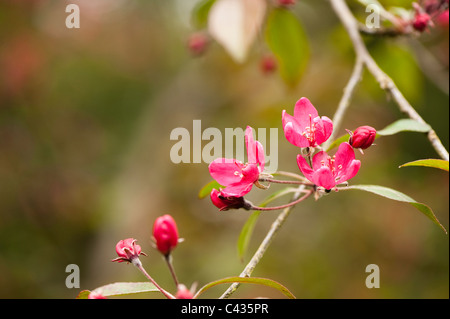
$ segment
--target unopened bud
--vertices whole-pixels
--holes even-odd
[[[252,205],[252,204],[245,200],[244,197],[230,197],[224,196],[222,192],[216,189],[213,189],[210,194],[211,199],[214,205],[221,211],[223,211],[231,209],[236,209],[243,208],[247,210],[251,209]]]
[[[166,214],[156,219],[153,226],[153,238],[156,244],[157,249],[164,255],[167,256],[177,245],[179,241],[177,226],[174,219],[170,215]]]
[[[357,128],[354,132],[349,132],[351,136],[350,135],[349,144],[354,148],[365,149],[371,146],[373,143],[375,139],[376,135],[376,131],[373,127],[367,126],[362,126]]]

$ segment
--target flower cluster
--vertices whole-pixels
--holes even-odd
[[[300,153],[297,157],[297,164],[305,179],[304,184],[312,187],[316,191],[337,189],[337,185],[345,183],[357,174],[362,163],[355,158],[354,149],[364,150],[372,145],[376,136],[376,130],[369,126],[362,126],[353,131],[346,130],[350,135],[349,141],[341,143],[336,153],[332,156],[322,149],[322,144],[329,139],[333,131],[333,123],[331,119],[325,116],[319,116],[318,111],[307,98],[303,97],[295,104],[293,115],[288,114],[284,109],[282,113],[282,125],[285,137],[291,144],[300,148]],[[269,182],[290,183],[285,181],[279,181],[271,179],[272,176],[263,172],[265,163],[263,146],[253,138],[253,129],[247,125],[245,138],[248,162],[245,164],[235,159],[218,158],[209,165],[209,171],[211,175],[223,188],[211,190],[210,197],[213,203],[221,211],[242,208],[249,210],[264,209],[254,206],[243,197],[250,192],[254,185],[261,188],[268,188],[259,182]]]

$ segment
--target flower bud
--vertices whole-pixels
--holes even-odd
[[[225,196],[222,192],[214,188],[211,192],[210,196],[213,203],[220,211],[225,211],[231,209],[236,209],[243,208],[247,210],[251,209],[252,205],[242,197],[229,197]]]
[[[418,31],[421,32],[425,31],[428,26],[430,25],[431,21],[431,16],[426,13],[420,13],[416,14],[412,23],[413,28]]]
[[[276,70],[277,66],[277,63],[275,58],[271,55],[266,55],[268,56],[263,56],[260,61],[260,67],[261,71],[265,74],[269,74]]]
[[[178,285],[178,290],[175,297],[177,298],[175,299],[193,299],[193,295],[191,291],[187,289],[187,288],[185,285],[181,284]]]
[[[165,256],[169,255],[172,250],[177,246],[179,239],[178,233],[177,226],[174,219],[170,215],[166,214],[156,219],[153,226],[153,237],[156,244],[157,249]]]
[[[296,2],[296,0],[276,0],[276,3],[281,6],[285,6],[294,5]]]
[[[201,32],[196,32],[198,33],[194,33],[189,36],[187,45],[190,52],[195,56],[199,56],[203,54],[206,50],[208,45],[209,40],[207,36],[203,33]]]
[[[356,129],[351,135],[349,140],[349,144],[354,148],[366,149],[372,145],[375,139],[376,135],[376,131],[373,127],[367,126],[361,126]]]
[[[142,254],[142,255],[146,256],[146,254],[141,252],[141,247],[135,243],[138,240],[131,238],[127,238],[129,239],[121,240],[119,241],[116,246],[116,252],[118,256],[119,257],[111,261],[122,262],[132,262]]]

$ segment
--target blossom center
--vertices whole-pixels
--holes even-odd
[[[308,127],[307,125],[302,133],[302,134],[310,143],[314,143],[315,139],[316,124],[312,122],[312,116],[313,115],[309,114],[309,121],[310,123]]]

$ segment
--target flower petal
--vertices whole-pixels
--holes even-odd
[[[301,148],[310,146],[310,144],[306,137],[302,135],[303,132],[295,119],[291,116],[287,114],[285,114],[294,119],[293,121],[287,121],[285,125],[283,127],[285,136],[288,141],[292,144],[296,146]]]
[[[304,97],[303,97],[299,100],[298,100],[295,106],[294,111],[294,116],[302,128],[302,131],[304,131],[305,127],[309,127],[311,119],[318,117],[318,113],[316,109],[308,99]]]
[[[219,158],[210,163],[209,167],[209,171],[212,177],[221,185],[226,186],[239,182],[243,176],[240,176],[242,172],[242,168],[244,165],[240,162],[232,159]]]
[[[331,189],[336,186],[335,178],[334,177],[329,167],[328,166],[324,166],[319,169],[315,171],[314,170],[313,178],[313,182],[315,185],[324,187],[326,189]]]
[[[327,153],[324,151],[320,151],[314,155],[312,163],[313,167],[313,170],[317,170],[321,168],[323,165],[328,166],[329,157]]]
[[[313,182],[313,175],[314,171],[311,168],[303,156],[299,155],[297,157],[297,163],[300,170],[309,181]]]
[[[316,117],[313,121],[315,125],[315,135],[314,133],[316,145],[319,145],[325,142],[331,136],[333,129],[333,123],[328,117],[324,116],[320,118]]]
[[[256,145],[255,141],[253,137],[253,129],[249,126],[247,126],[245,133],[245,140],[246,144],[247,154],[248,163],[256,164],[257,162],[257,154]]]
[[[340,171],[345,172],[349,167],[352,162],[355,158],[354,150],[350,144],[346,142],[342,142],[344,143],[341,143],[335,155],[335,166],[337,173],[342,172]]]
[[[247,180],[246,182],[241,182],[233,184],[228,186],[222,190],[221,191],[224,196],[229,197],[241,197],[245,195],[252,190],[253,182],[250,182],[250,184]]]

